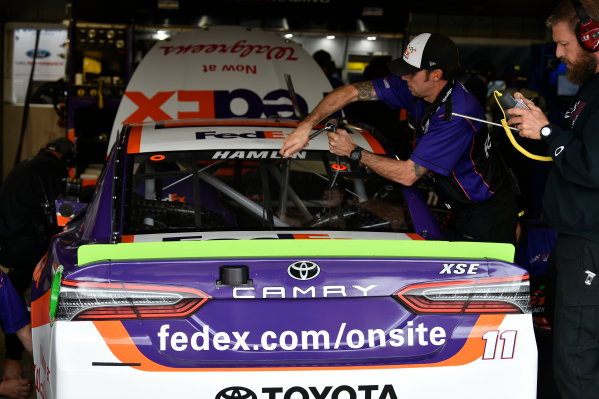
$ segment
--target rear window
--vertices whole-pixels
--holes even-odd
[[[275,229],[379,231],[377,232],[413,232],[411,220],[399,185],[384,179],[343,157],[339,158],[327,151],[302,151],[293,159],[281,159],[274,150],[220,151],[174,152],[134,154],[128,156],[123,213],[123,234],[141,234],[175,232],[228,230],[233,231]]]

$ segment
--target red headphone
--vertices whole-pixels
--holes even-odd
[[[586,50],[590,52],[595,52],[599,51],[599,23],[590,18],[581,4],[579,0],[570,0],[580,20],[576,27],[575,33],[581,46]]]

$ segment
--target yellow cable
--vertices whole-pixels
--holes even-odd
[[[507,118],[503,109],[499,102],[498,97],[503,95],[499,91],[495,90],[493,94],[495,99],[501,110],[504,117],[500,122],[504,129],[512,145],[521,153],[525,156],[532,159],[539,161],[546,161],[544,162],[552,161],[552,157],[536,155],[531,153],[522,147],[515,139],[507,123]]]

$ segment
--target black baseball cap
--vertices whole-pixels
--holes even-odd
[[[454,42],[448,37],[439,33],[422,33],[410,41],[406,48],[402,57],[389,62],[388,67],[393,74],[401,76],[414,73],[424,69],[430,70],[439,69],[450,72],[456,72],[459,68],[459,57],[457,48]]]
[[[53,140],[47,143],[44,148],[50,150],[55,151],[63,155],[73,152],[74,146],[72,142],[68,138],[62,137]]]

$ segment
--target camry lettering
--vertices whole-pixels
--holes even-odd
[[[476,263],[470,264],[466,264],[462,263],[456,264],[451,263],[449,264],[443,264],[443,270],[440,271],[439,274],[477,274],[480,264]]]
[[[323,295],[317,295],[317,288],[312,286],[306,288],[296,287],[287,287],[279,286],[277,287],[266,287],[262,288],[261,296],[257,296],[255,287],[233,287],[233,298],[241,299],[254,298],[301,298],[334,297],[347,297],[348,287],[342,286],[324,286],[319,289]],[[370,291],[379,285],[372,285],[365,287],[358,285],[354,285],[351,287],[361,293],[361,296],[368,296]]]
[[[232,91],[222,90],[185,90],[158,92],[151,97],[139,91],[125,91],[125,97],[132,101],[138,108],[125,119],[122,123],[139,123],[147,121],[167,121],[176,118],[161,108],[176,93],[177,104],[173,108],[177,110],[176,119],[188,119],[197,118],[202,119],[242,117],[249,118],[259,118],[265,116],[275,115],[294,114],[293,106],[287,90],[279,89],[269,92],[262,99],[259,94],[247,89],[237,89]],[[299,106],[302,113],[308,114],[308,105],[304,98],[296,93]],[[235,104],[235,109],[242,109],[245,111],[234,111],[233,104]],[[187,110],[178,110],[183,108]]]

